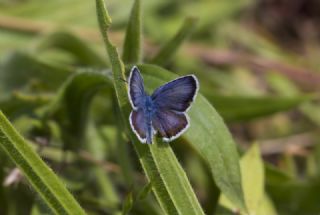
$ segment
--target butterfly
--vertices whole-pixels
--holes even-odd
[[[199,83],[195,75],[188,75],[180,77],[161,86],[155,90],[151,96],[146,93],[144,86],[144,82],[138,67],[135,66],[131,69],[128,81],[128,94],[129,100],[133,109],[129,117],[129,121],[132,129],[141,143],[145,143],[152,144],[153,136],[158,133],[165,142],[169,142],[181,136],[188,128],[190,124],[188,115],[186,113],[195,99],[199,88]]]

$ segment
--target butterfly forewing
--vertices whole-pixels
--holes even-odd
[[[160,87],[153,93],[151,97],[154,102],[155,106],[159,109],[172,110],[180,112],[185,112],[190,106],[196,95],[198,88],[198,82],[195,76],[189,75],[174,80]]]
[[[129,86],[128,93],[130,98],[129,99],[133,108],[136,109],[139,107],[141,107],[143,104],[144,99],[146,95],[145,94],[143,79],[137,67],[133,67],[130,73],[128,84]]]

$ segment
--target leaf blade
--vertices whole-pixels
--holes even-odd
[[[43,198],[53,211],[54,211],[58,214],[86,214],[73,197],[58,178],[53,172],[32,149],[25,141],[20,135],[13,127],[3,114],[4,113],[0,112],[0,124],[1,146],[8,155],[16,164],[20,168],[27,178],[31,184],[36,190]]]
[[[123,50],[122,59],[124,63],[132,64],[140,62],[141,58],[141,12],[140,14],[141,8],[140,10],[141,5],[140,0],[135,0],[132,9],[131,13],[127,27],[125,37]]]
[[[81,71],[69,77],[60,88],[57,97],[50,103],[45,112],[45,118],[51,117],[59,123],[63,132],[64,148],[74,150],[79,148],[84,142],[85,131],[87,122],[89,109],[93,96],[100,90],[110,86],[110,81],[105,73],[89,71]]]
[[[307,95],[300,95],[292,97],[282,96],[228,96],[215,94],[208,97],[211,103],[215,105],[215,107],[225,120],[229,122],[237,122],[246,121],[266,116],[283,111],[287,111],[298,106],[313,98]],[[234,108],[234,104],[237,104],[237,108]]]
[[[164,65],[169,62],[177,51],[178,49],[187,37],[192,33],[195,28],[197,21],[197,19],[193,17],[187,17],[184,22],[178,31],[171,40],[168,41],[158,52],[153,58],[151,61],[151,63],[160,65]]]

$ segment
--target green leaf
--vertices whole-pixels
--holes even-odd
[[[124,202],[122,211],[122,215],[127,215],[131,209],[133,205],[133,196],[131,191],[130,193],[128,193],[126,197]]]
[[[273,204],[273,203],[270,198],[266,195],[265,194],[261,202],[259,207],[256,212],[256,214],[263,215],[276,215],[277,213],[277,212]]]
[[[4,90],[9,92],[27,86],[31,81],[40,83],[42,88],[50,90],[56,90],[57,86],[63,82],[73,71],[73,69],[59,66],[41,61],[30,54],[21,52],[16,52],[7,56],[2,65],[0,71],[0,82]],[[28,70],[25,69],[28,68]]]
[[[27,212],[30,211],[34,200],[34,196],[35,195],[30,192],[30,187],[24,186],[22,184],[18,184],[18,186],[14,189],[6,189],[7,202],[1,203],[1,207],[3,203],[4,204],[7,204],[7,213],[3,213],[6,214],[22,214]],[[50,211],[52,211],[51,208]]]
[[[264,171],[263,162],[261,158],[259,147],[257,144],[254,144],[246,153],[241,159],[240,163],[242,174],[242,180],[246,203],[249,213],[256,214],[261,202],[264,197]]]
[[[86,214],[56,175],[53,172],[33,150],[18,132],[13,127],[3,114],[4,113],[0,112],[0,145],[7,154],[16,164],[24,174],[33,187],[41,196],[54,212],[58,214]]]
[[[81,65],[87,65],[99,67],[105,67],[106,65],[106,61],[81,39],[73,34],[68,32],[59,31],[51,34],[44,38],[38,46],[38,49],[41,51],[54,48],[59,49],[72,54],[73,55],[74,55]]]
[[[190,17],[186,19],[185,20],[183,24],[175,36],[163,46],[153,59],[152,58],[151,63],[157,64],[160,65],[164,65],[168,63],[173,57],[185,39],[192,33],[195,28],[197,20],[196,18]]]
[[[273,90],[275,90],[278,94],[287,96],[296,97],[301,95],[300,91],[297,86],[296,86],[286,77],[282,75],[271,73],[267,78],[267,80],[271,86]],[[307,102],[300,106],[300,110],[309,120],[315,124],[315,125],[320,126],[320,114],[319,107],[320,106],[315,103]]]
[[[126,32],[124,43],[122,59],[124,63],[132,64],[140,62],[141,56],[141,13],[140,15],[141,8],[140,4],[141,6],[140,0],[135,0],[132,9],[131,13],[127,27]]]
[[[51,210],[41,198],[38,197],[40,196],[36,196],[34,201],[33,204],[32,209],[30,211],[30,215],[39,215],[44,214],[49,215],[53,214]]]
[[[265,164],[265,172],[266,184],[271,184],[271,185],[275,184],[286,183],[291,181],[292,179],[292,177],[286,173],[287,172],[282,171],[274,166],[270,164],[266,163]]]
[[[208,95],[209,100],[226,121],[244,121],[249,120],[283,111],[286,111],[296,107],[312,98],[311,96],[306,96],[300,95],[292,97],[284,96],[259,96],[254,97],[242,96],[229,96],[219,95]]]
[[[50,96],[42,95],[31,95],[25,94],[18,92],[16,92],[4,98],[0,99],[0,108],[6,116],[10,119],[16,118],[22,114],[26,114],[27,113],[29,114],[33,112],[36,108],[46,104],[50,101]]]
[[[302,181],[300,180],[295,180],[283,181],[279,180],[278,183],[273,183],[271,184],[267,182],[266,188],[270,197],[273,201],[280,214],[284,214],[288,215],[295,214],[317,214],[320,210],[320,205],[318,204],[320,196],[320,180],[319,176],[313,178]]]
[[[86,125],[89,107],[92,99],[95,94],[100,90],[107,87],[110,87],[110,81],[106,73],[97,72],[91,71],[83,71],[75,74],[68,79],[63,85],[60,89],[58,94],[55,100],[51,103],[46,111],[46,117],[51,117],[55,119],[60,125],[63,132],[63,137],[65,141],[65,149],[78,149],[83,144]]]
[[[119,199],[115,189],[109,176],[109,174],[105,173],[103,169],[99,166],[93,166],[92,169],[95,175],[96,180],[99,188],[102,201],[107,202],[111,205],[118,205],[119,203]],[[105,159],[105,155],[106,151],[104,145],[105,144],[101,138],[98,134],[95,127],[91,124],[89,123],[87,142],[87,146],[88,150],[96,160],[101,162]]]
[[[265,165],[266,181],[266,189],[269,195],[276,207],[280,214],[316,214],[320,209],[319,204],[316,203],[320,197],[319,187],[320,183],[320,177],[318,176],[303,180],[293,178],[285,172],[269,164]]]
[[[190,117],[191,125],[187,132],[182,136],[201,156],[205,160],[209,166],[212,174],[217,185],[228,198],[236,205],[240,208],[246,209],[241,185],[241,179],[238,154],[236,150],[235,144],[223,120],[206,99],[200,94],[198,94],[197,99],[188,113]],[[144,64],[139,66],[144,78],[146,88],[150,91],[170,80],[177,78],[177,76],[157,66]]]
[[[245,198],[245,199],[249,214],[256,214],[264,197],[264,171],[263,162],[260,155],[259,149],[257,144],[254,144],[246,153],[242,158],[240,162],[241,169],[242,175],[242,180]],[[220,203],[224,208],[228,208],[232,211],[242,211],[238,207],[231,203],[223,194],[220,198]]]
[[[138,194],[138,195],[137,199],[139,200],[143,200],[147,197],[150,192],[152,188],[152,182],[150,182],[146,184]]]
[[[108,28],[110,24],[110,19],[107,13],[103,0],[96,0],[97,14],[101,32],[105,43],[112,67],[114,85],[119,105],[123,120],[126,124],[127,131],[139,156],[140,161],[148,178],[153,184],[153,190],[164,212],[168,214],[204,214],[197,200],[185,173],[176,158],[172,150],[169,145],[161,142],[154,144],[151,146],[141,144],[131,130],[128,130],[129,126],[128,118],[131,110],[127,94],[127,85],[120,79],[125,79],[124,68],[116,49],[109,40],[107,33]]]
[[[115,152],[118,156],[117,155],[117,160],[122,170],[123,177],[125,182],[126,182],[127,186],[132,186],[134,182],[134,173],[133,160],[130,155],[129,147],[131,147],[126,143],[128,142],[126,138],[124,138],[123,133],[123,127],[125,127],[125,123],[121,120],[122,119],[121,113],[118,106],[117,101],[117,100],[113,94],[113,109],[115,116],[116,119],[120,119],[120,120],[117,120],[116,125],[117,125],[116,138],[116,142],[117,146],[115,148]]]
[[[0,214],[8,214],[8,204],[9,206],[8,200],[9,200],[5,192],[5,186],[3,186],[4,181],[5,177],[5,172],[3,166],[4,168],[4,161],[5,157],[3,156],[4,154],[1,150],[0,152],[0,171],[0,182],[2,186],[0,186],[0,200],[2,204],[2,207],[0,207]]]

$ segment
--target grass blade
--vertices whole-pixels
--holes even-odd
[[[16,91],[18,92],[15,92],[10,95],[0,99],[0,108],[5,115],[10,119],[13,119],[18,117],[24,114],[29,114],[33,113],[35,109],[43,105],[47,104],[50,100],[50,96],[44,95],[36,95],[26,94]]]
[[[44,200],[56,214],[86,214],[56,175],[53,172],[32,149],[18,132],[13,127],[3,114],[4,113],[0,112],[0,144],[1,146],[7,154],[16,164],[24,174],[36,191],[41,195]]]
[[[106,63],[104,59],[89,46],[81,39],[75,35],[71,33],[62,31],[58,31],[51,34],[44,38],[38,46],[38,49],[41,51],[56,48],[54,49],[59,49],[69,53],[75,56],[81,65],[88,65],[98,67],[105,67]]]
[[[141,8],[140,0],[135,0],[134,4],[132,8],[131,15],[129,19],[129,22],[127,27],[126,32],[124,43],[122,59],[124,63],[133,63],[131,64],[140,62],[141,56],[141,21],[140,6]]]
[[[51,117],[57,121],[60,124],[64,141],[65,145],[65,149],[72,149],[70,150],[78,149],[83,144],[88,115],[88,110],[92,99],[96,92],[101,89],[110,86],[110,81],[106,75],[106,74],[89,71],[82,71],[84,72],[79,72],[70,77],[62,86],[55,100],[53,100],[46,111],[46,117]]]
[[[128,187],[132,186],[134,182],[134,174],[133,161],[131,157],[130,156],[129,147],[126,140],[125,139],[122,135],[122,129],[124,126],[124,122],[121,120],[117,120],[117,133],[116,137],[117,137],[116,145],[117,143],[116,152],[118,154],[117,159],[120,166],[122,170],[124,180],[126,183]],[[118,106],[117,101],[117,100],[114,95],[113,98],[113,111],[117,119],[122,119],[121,117],[121,113]]]
[[[0,82],[5,92],[10,92],[13,90],[22,89],[28,85],[31,81],[35,82],[36,81],[40,83],[44,89],[55,91],[58,86],[73,72],[72,68],[59,66],[52,64],[47,63],[42,61],[30,54],[22,52],[16,52],[7,56],[7,57],[1,66],[0,75]],[[28,70],[25,69],[28,68]]]
[[[105,173],[103,169],[101,167],[97,166],[93,166],[93,172],[94,172],[97,184],[99,186],[100,192],[100,196],[99,196],[102,201],[106,202],[110,205],[116,207],[119,203],[119,198],[114,186],[113,185],[108,173]],[[88,132],[87,139],[88,139],[87,144],[88,151],[92,154],[93,157],[99,161],[103,162],[106,152],[104,145],[105,144],[99,135],[93,123],[89,123],[88,129],[87,134]]]
[[[288,97],[290,96],[273,96],[269,95],[263,96],[238,96],[212,95],[208,97],[208,98],[225,120],[229,122],[242,121],[246,121],[260,117],[269,116],[269,115],[283,111],[287,111],[300,105],[305,102],[312,99],[313,97],[309,95],[299,95]],[[234,108],[234,104],[237,104],[237,108]]]
[[[168,63],[172,58],[174,56],[178,49],[186,38],[192,33],[196,25],[196,21],[198,20],[192,17],[190,17],[185,20],[183,24],[177,33],[170,41],[165,44],[151,61],[152,63],[160,65],[164,65]]]

